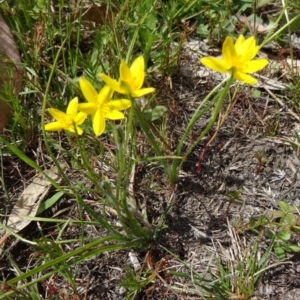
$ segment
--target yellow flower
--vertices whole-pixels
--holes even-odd
[[[78,112],[78,99],[76,96],[75,98],[71,100],[67,108],[67,109],[66,113],[63,112],[59,110],[53,108],[49,108],[48,111],[51,115],[56,121],[56,122],[49,123],[45,125],[45,131],[55,131],[66,130],[71,132],[77,132],[80,136],[83,132],[83,130],[77,125],[81,125],[84,121],[87,115],[86,114],[82,112]],[[76,131],[75,130],[76,127]]]
[[[113,90],[122,94],[128,94],[134,97],[140,97],[153,92],[156,90],[153,88],[141,88],[143,84],[145,76],[144,68],[145,68],[144,60],[143,56],[137,57],[129,68],[125,61],[122,61],[120,67],[120,77],[118,81],[102,73],[99,75],[103,81],[113,89]]]
[[[264,68],[268,63],[267,59],[260,59],[252,60],[257,54],[260,47],[256,45],[255,37],[250,37],[246,39],[243,35],[240,35],[235,44],[234,43],[232,37],[227,37],[223,43],[222,52],[222,59],[211,57],[205,57],[200,60],[205,66],[215,71],[223,73],[227,73],[232,72],[233,76],[236,80],[244,82],[253,85],[257,83],[256,79],[246,73],[253,73],[258,71]]]
[[[78,109],[83,112],[87,114],[91,114],[92,118],[93,128],[96,136],[100,136],[104,132],[105,128],[105,119],[115,120],[124,119],[124,114],[119,110],[125,110],[131,106],[131,101],[125,99],[111,100],[113,94],[113,90],[107,85],[104,86],[98,94],[95,89],[89,81],[84,78],[80,78],[79,82],[81,90],[84,96],[88,103],[83,103],[79,104]]]

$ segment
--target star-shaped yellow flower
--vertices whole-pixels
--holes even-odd
[[[104,132],[105,128],[105,119],[115,120],[124,119],[124,114],[119,110],[125,110],[131,106],[131,101],[126,99],[122,99],[114,100],[111,99],[114,91],[107,85],[102,88],[98,94],[95,89],[89,81],[84,78],[80,78],[79,82],[81,90],[84,96],[88,103],[83,103],[79,104],[78,109],[83,112],[87,114],[91,114],[92,118],[93,128],[96,136],[100,136]]]
[[[268,63],[268,59],[259,59],[253,60],[259,51],[260,47],[256,45],[255,37],[250,37],[246,39],[243,35],[240,35],[235,44],[234,43],[232,37],[227,37],[223,43],[222,52],[222,58],[209,57],[205,57],[200,60],[205,66],[215,71],[223,73],[227,73],[232,72],[234,78],[239,81],[247,83],[253,85],[257,83],[257,80],[252,76],[247,74],[256,72],[264,68]]]
[[[156,90],[153,88],[141,88],[143,84],[145,76],[145,70],[144,72],[145,65],[143,56],[137,57],[129,68],[125,61],[122,61],[120,65],[120,77],[118,81],[102,73],[99,75],[103,81],[113,89],[113,90],[122,94],[128,94],[134,97],[140,97],[153,92]]]
[[[45,125],[45,131],[55,131],[66,130],[72,132],[77,132],[80,136],[83,132],[83,130],[79,127],[84,121],[87,115],[86,114],[82,112],[78,112],[78,99],[76,96],[75,98],[71,100],[67,108],[67,109],[66,113],[63,112],[54,108],[49,108],[48,111],[51,115],[56,121],[57,122],[52,122]]]

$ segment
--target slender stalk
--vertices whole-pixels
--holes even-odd
[[[273,34],[268,36],[267,37],[262,43],[261,42],[260,48],[264,47],[266,44],[276,39],[276,37],[280,35],[285,29],[290,27],[290,25],[294,23],[294,22],[300,18],[300,14],[297,15],[278,30]],[[275,23],[278,23],[279,21],[282,17],[284,13],[284,10],[283,10]]]
[[[232,77],[227,78],[220,83],[212,89],[210,93],[206,96],[195,111],[183,135],[180,140],[175,152],[175,156],[179,156],[181,152],[184,143],[187,137],[191,131],[195,124],[203,115],[206,111],[212,104],[213,102],[217,101],[210,120],[208,124],[201,134],[197,139],[186,151],[180,163],[178,160],[173,160],[170,172],[170,179],[173,183],[177,181],[178,175],[179,170],[187,157],[198,143],[203,138],[213,125],[217,117],[219,112],[223,105],[224,100],[228,92],[229,88],[233,81]],[[226,85],[220,93],[216,94],[210,103],[207,104],[208,101],[214,93],[216,93],[219,89],[226,81]]]
[[[226,85],[219,95],[220,95],[215,107],[212,113],[212,116],[208,124],[201,134],[192,145],[188,148],[183,157],[183,159],[179,166],[179,168],[181,167],[183,163],[194,148],[202,139],[208,132],[214,124],[219,114],[219,113],[223,106],[224,100],[226,96],[228,93],[230,87],[234,80],[232,76],[231,76],[229,80],[227,81]]]

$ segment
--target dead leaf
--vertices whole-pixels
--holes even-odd
[[[36,216],[37,211],[40,204],[44,199],[48,193],[51,187],[51,183],[47,179],[44,174],[39,174],[28,187],[26,187],[14,206],[7,222],[6,226],[12,230],[17,233],[27,226],[31,221],[29,220],[25,220],[22,216],[28,216],[32,217]],[[52,179],[59,184],[62,179],[60,175],[57,167],[56,166],[43,172]],[[66,165],[62,164],[62,169],[66,169]]]
[[[20,65],[19,67],[21,61],[19,53],[10,30],[4,20],[0,14],[0,66],[1,70],[0,79],[0,95],[3,96],[1,93],[3,89],[4,84],[11,87],[16,95],[21,91],[21,77]],[[5,101],[5,99],[0,99],[0,132],[5,126],[11,117],[11,110],[9,105]]]

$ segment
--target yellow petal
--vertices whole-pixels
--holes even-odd
[[[267,66],[269,62],[268,61],[267,59],[263,59],[263,58],[261,59],[253,60],[249,62],[248,62],[247,66],[244,70],[245,73],[253,73],[258,71],[262,69],[266,66]]]
[[[256,42],[254,37],[250,37],[244,41],[239,48],[238,47],[237,53],[242,56],[242,60],[245,62],[249,61],[255,57],[260,47],[256,46]]]
[[[80,112],[75,116],[74,121],[74,123],[78,125],[81,125],[85,120],[87,116],[87,114],[82,112]]]
[[[98,95],[97,100],[98,105],[101,105],[106,102],[110,101],[111,97],[112,98],[114,90],[113,92],[113,90],[109,85],[105,85],[101,90]]]
[[[132,96],[136,98],[141,97],[147,94],[154,92],[156,90],[153,88],[142,88],[144,89],[140,89],[133,92]]]
[[[230,37],[226,37],[226,38],[223,44],[222,49],[222,56],[225,61],[231,64],[231,63],[236,56],[237,55],[236,52],[234,45],[233,39]]]
[[[63,129],[64,129],[61,123],[57,122],[53,122],[51,123],[45,124],[45,131],[59,131]]]
[[[244,36],[242,35],[240,35],[236,41],[234,47],[235,45],[235,49],[237,53],[239,53],[238,49],[239,49],[245,40]]]
[[[78,111],[78,97],[73,98],[70,102],[69,102],[66,113],[69,115],[73,116],[74,118],[77,115]]]
[[[65,130],[73,133],[76,133],[73,125],[71,126],[70,126],[66,128],[64,128]]]
[[[65,122],[67,115],[63,112],[59,110],[53,108],[49,108],[48,111],[54,119],[61,123]]]
[[[140,56],[136,58],[132,64],[130,68],[131,74],[135,77],[139,72],[144,71],[144,60],[143,56]]]
[[[133,95],[133,94],[135,90],[135,86],[131,83],[134,83],[130,81],[122,81],[120,82],[120,86],[125,92],[126,90],[125,94],[128,94]]]
[[[77,133],[78,135],[82,135],[83,134],[83,130],[78,126],[76,126]],[[75,133],[75,130],[74,131]]]
[[[120,80],[123,81],[127,81],[131,82],[133,81],[133,77],[129,68],[125,61],[122,61],[120,65]]]
[[[244,36],[239,36],[239,37],[236,42],[235,45],[235,49],[238,55],[240,55],[244,54],[245,50],[246,49],[244,48],[249,46],[249,42],[250,42],[254,39],[253,37],[245,39]]]
[[[237,80],[251,85],[255,85],[257,82],[257,80],[253,77],[250,75],[234,70],[233,75],[233,77]]]
[[[89,81],[82,77],[81,77],[79,81],[80,87],[82,92],[84,96],[87,101],[92,103],[97,101],[97,97],[98,93]]]
[[[74,133],[76,133],[75,128],[74,126],[70,126],[70,127],[64,129],[67,131]],[[77,133],[78,135],[82,135],[83,134],[83,130],[78,126],[76,126]]]
[[[142,87],[144,80],[145,76],[145,72],[144,71],[145,65],[143,56],[139,56],[139,57],[135,59],[130,68],[131,73],[134,78],[135,88],[135,89],[139,89]]]
[[[95,103],[81,103],[78,105],[78,109],[84,113],[87,114],[94,114],[97,109],[97,104]]]
[[[118,99],[120,100],[113,100],[109,102],[109,107],[113,110],[124,110],[132,106],[130,105],[132,104],[130,100],[122,99]]]
[[[139,73],[135,79],[134,86],[135,84],[135,89],[137,90],[141,88],[144,82],[145,74],[145,72],[143,71]]]
[[[104,116],[103,116],[101,111],[98,109],[94,115],[93,114],[92,120],[94,132],[96,136],[99,136],[104,132],[105,128],[105,121]]]
[[[229,72],[232,66],[227,63],[224,59],[220,59],[212,57],[205,57],[200,59],[201,63],[205,65],[207,67],[213,70],[218,72],[225,73]]]
[[[102,73],[98,75],[100,76],[100,78],[115,91],[123,94],[127,94],[125,93],[128,92],[120,87],[120,83],[114,79],[113,79],[110,77]]]
[[[107,119],[113,120],[117,120],[122,119],[124,118],[124,114],[121,112],[117,110],[113,110],[108,112],[106,112],[104,117]]]

